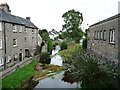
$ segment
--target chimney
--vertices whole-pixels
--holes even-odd
[[[26,17],[27,20],[30,20],[30,17]]]
[[[10,14],[11,12],[10,8],[9,10],[9,5],[7,3],[4,3],[0,4],[0,9],[1,9]]]

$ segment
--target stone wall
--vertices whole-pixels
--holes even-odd
[[[118,63],[118,55],[119,57],[118,48],[119,50],[118,45],[118,40],[119,42],[118,35],[118,30],[119,32],[118,27],[118,18],[119,16],[117,15],[112,17],[111,17],[107,19],[97,23],[91,26],[90,27],[88,33],[88,44],[87,48],[91,50],[95,53],[103,57],[107,57],[105,58],[111,61],[115,61],[113,62]],[[114,33],[115,37],[115,42],[114,44],[110,43],[110,30],[113,29],[115,30],[115,35]],[[105,38],[105,40],[103,40],[103,36],[102,34],[102,38],[100,38],[96,39],[95,36],[95,32],[101,32],[102,32],[103,35],[103,32],[105,29],[105,33],[106,32],[104,36]],[[98,37],[99,35],[99,38],[101,34],[99,33]]]

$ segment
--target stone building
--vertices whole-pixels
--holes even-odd
[[[105,60],[109,60],[113,62],[118,63],[118,60],[120,60],[120,47],[119,49],[120,45],[120,28],[119,30],[120,22],[119,24],[120,18],[120,14],[118,14],[116,15],[111,17],[99,22],[94,24],[90,26],[88,33],[88,44],[87,48],[91,50],[95,53],[102,57],[103,58],[105,58]]]
[[[0,7],[0,67],[6,66],[7,67],[14,65],[19,62],[20,62],[34,55],[34,53],[36,50],[36,48],[38,44],[38,28],[30,21],[30,17],[28,17],[25,19],[11,14],[11,10],[9,8],[8,4],[1,4]]]

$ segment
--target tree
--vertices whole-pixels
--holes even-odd
[[[45,29],[41,29],[43,30],[39,30],[39,33],[42,38],[42,42],[40,46],[40,60],[42,57],[41,51],[42,53],[42,47],[44,46],[45,42],[48,42],[46,41],[50,39],[50,38],[47,30]]]
[[[41,29],[43,30],[39,30],[39,33],[42,38],[42,40],[46,42],[49,38],[50,38],[47,30],[45,29]]]
[[[80,27],[82,23],[83,19],[82,13],[78,12],[80,11],[76,11],[74,9],[70,10],[68,12],[64,13],[62,17],[64,20],[65,24],[63,26],[63,31],[64,29],[67,34],[66,35],[67,38],[72,39],[76,42],[79,43],[80,39],[83,37],[83,33]]]

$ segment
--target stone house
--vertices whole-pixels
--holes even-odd
[[[8,4],[1,4],[0,7],[0,67],[8,67],[13,65],[26,59],[27,58],[28,58],[34,55],[34,53],[36,50],[36,48],[38,44],[38,28],[30,21],[30,17],[28,17],[25,19],[11,14],[11,10],[9,8]]]
[[[111,17],[99,22],[94,24],[89,27],[88,36],[88,41],[87,45],[88,44],[87,48],[89,49],[100,56],[102,57],[100,58],[105,58],[102,60],[106,60],[111,61],[117,64],[120,59],[120,27],[119,29],[120,25],[120,14],[118,14],[116,15]]]

